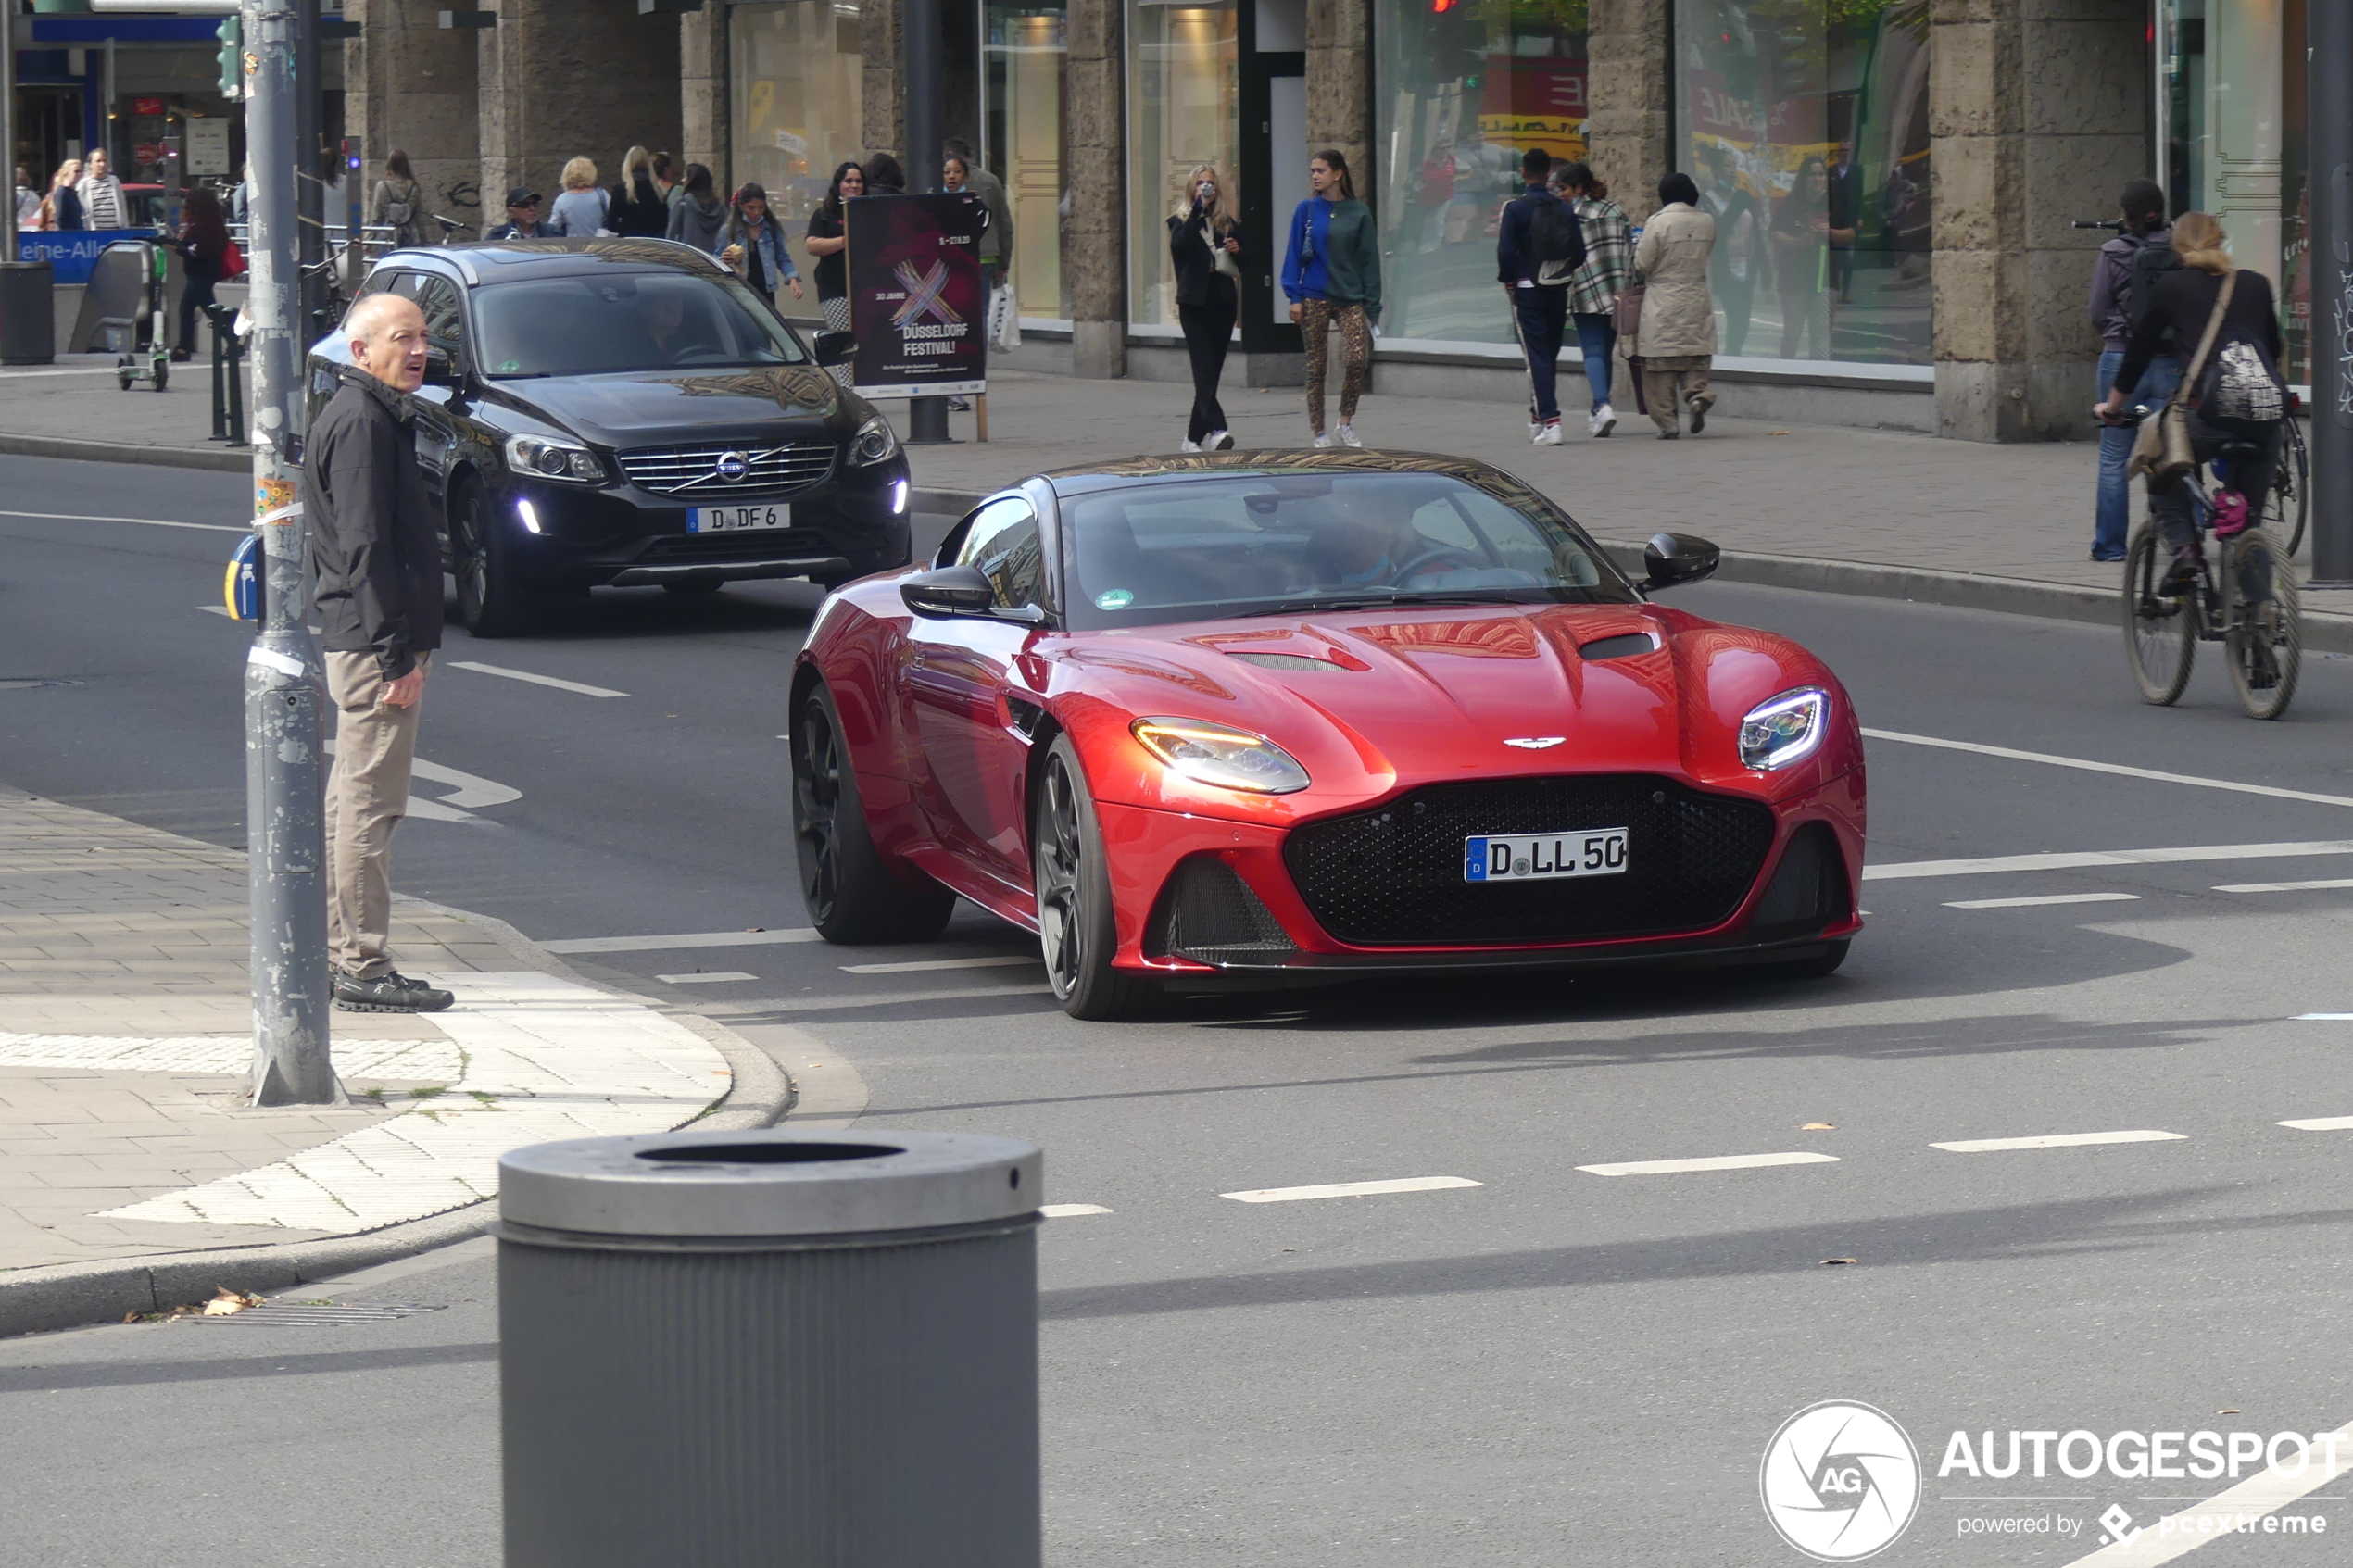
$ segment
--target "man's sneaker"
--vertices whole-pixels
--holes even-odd
[[[1360,448],[1365,445],[1353,430],[1352,423],[1343,421],[1337,429],[1337,435],[1340,445],[1353,448]]]
[[[1234,439],[1228,431],[1221,429],[1206,433],[1200,445],[1200,449],[1205,451],[1220,451],[1232,449],[1235,445]]]
[[[1202,445],[1188,437],[1180,443],[1180,452],[1188,454],[1197,453],[1202,450]]]
[[[1605,403],[1594,408],[1589,420],[1589,434],[1596,438],[1608,437],[1615,429],[1617,419],[1612,407]]]
[[[337,970],[332,976],[334,1006],[345,1010],[374,1012],[433,1012],[447,1010],[454,1003],[454,995],[388,971],[383,975],[364,979]]]
[[[1689,427],[1690,433],[1696,435],[1704,430],[1707,412],[1712,404],[1712,400],[1694,395],[1688,400],[1691,412]]]
[[[1545,422],[1533,441],[1536,445],[1555,446],[1562,445],[1563,435],[1561,421],[1556,418]]]
[[[1312,445],[1316,449],[1327,449],[1331,447],[1334,444],[1331,436],[1327,433],[1318,432],[1315,433]]]

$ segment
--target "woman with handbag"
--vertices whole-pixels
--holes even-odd
[[[232,244],[223,211],[216,194],[207,186],[190,186],[185,194],[181,226],[172,245],[183,257],[183,284],[178,310],[178,337],[169,358],[177,364],[193,358],[195,317],[199,308],[215,303],[215,289],[226,273]]]
[[[1212,165],[1195,166],[1176,196],[1175,210],[1167,220],[1176,289],[1177,311],[1191,366],[1194,394],[1187,433],[1179,450],[1189,452],[1227,450],[1234,445],[1217,394],[1239,308],[1238,283],[1243,254],[1237,222],[1227,206],[1219,175]]]
[[[2118,423],[2128,398],[2170,332],[2174,343],[2196,345],[2172,398],[2143,422],[2129,470],[2148,474],[2149,508],[2177,556],[2166,589],[2177,592],[2195,579],[2196,521],[2185,477],[2196,464],[2214,460],[2227,443],[2253,445],[2259,455],[2231,460],[2214,495],[2214,533],[2226,539],[2259,521],[2263,498],[2271,489],[2286,417],[2285,383],[2278,370],[2284,347],[2272,286],[2263,274],[2232,268],[2223,228],[2211,215],[2192,211],[2176,219],[2171,237],[2182,266],[2161,276],[2141,310],[2108,395],[2094,411],[2103,422]],[[2268,584],[2248,584],[2250,597],[2268,592]]]
[[[397,247],[422,245],[422,192],[414,176],[406,150],[394,149],[385,160],[384,176],[375,185],[370,206],[369,223],[394,229],[391,244]]]

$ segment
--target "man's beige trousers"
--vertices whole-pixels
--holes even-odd
[[[328,692],[337,709],[337,749],[326,793],[325,834],[328,873],[328,947],[333,968],[360,978],[377,978],[394,968],[388,951],[391,902],[389,866],[391,838],[408,803],[421,703],[395,709],[381,701],[387,685],[372,652],[326,652]],[[429,656],[419,654],[418,666],[423,668]]]

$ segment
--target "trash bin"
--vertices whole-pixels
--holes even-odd
[[[52,264],[45,260],[30,262],[0,260],[0,362],[10,365],[48,364],[55,358],[55,309]]]
[[[519,1148],[500,1158],[499,1312],[507,1568],[768,1568],[786,1563],[848,1568],[1037,1568],[1040,1561],[1036,1255],[1043,1156],[1033,1145],[979,1135],[772,1130],[589,1138]]]

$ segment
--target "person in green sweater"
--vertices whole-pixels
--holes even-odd
[[[1363,446],[1352,422],[1369,367],[1373,330],[1381,311],[1380,260],[1370,208],[1355,198],[1346,159],[1338,149],[1326,149],[1315,154],[1308,166],[1312,196],[1300,204],[1290,218],[1282,282],[1292,320],[1302,326],[1305,357],[1307,411],[1316,448],[1331,447],[1334,438],[1326,433],[1325,387],[1328,332],[1336,327],[1342,337],[1343,372],[1337,434],[1340,445]]]

